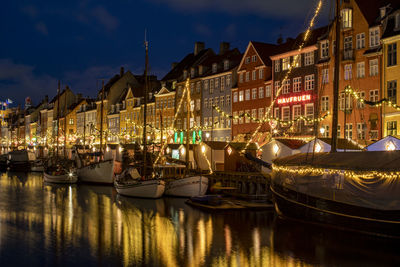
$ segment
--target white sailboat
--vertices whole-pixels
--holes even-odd
[[[158,198],[162,196],[164,192],[165,188],[165,182],[151,175],[147,175],[147,166],[146,153],[147,155],[146,127],[143,128],[143,167],[141,175],[135,167],[131,167],[123,171],[122,175],[117,175],[115,180],[114,185],[116,189],[119,194],[132,197],[145,198]],[[148,42],[145,40],[146,55],[145,78],[144,106],[144,126],[147,124],[146,120],[147,108],[148,86],[147,74],[148,66]]]

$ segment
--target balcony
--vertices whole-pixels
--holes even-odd
[[[354,61],[354,49],[346,49],[344,50],[343,51],[343,56],[342,60],[345,61]]]

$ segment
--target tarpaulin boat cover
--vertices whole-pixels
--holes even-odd
[[[298,154],[283,158],[274,161],[272,176],[272,182],[292,190],[315,197],[344,203],[357,206],[383,210],[400,210],[400,151],[372,151],[370,152],[347,152],[304,154]]]
[[[28,162],[29,160],[28,156],[28,152],[25,150],[15,150],[17,151],[13,151],[9,152],[10,161],[15,162]]]

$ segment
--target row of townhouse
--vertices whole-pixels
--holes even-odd
[[[60,133],[67,133],[67,139],[71,144],[86,133],[87,141],[98,142],[99,130],[103,128],[105,141],[112,143],[140,141],[142,137],[144,97],[148,98],[147,115],[148,139],[152,142],[168,141],[178,143],[184,141],[188,124],[190,129],[189,135],[194,142],[201,140],[228,141],[245,141],[251,138],[260,144],[267,142],[272,136],[314,136],[330,137],[332,133],[331,124],[333,103],[333,89],[335,54],[335,24],[331,23],[327,26],[311,30],[306,39],[303,32],[295,38],[281,39],[275,44],[250,41],[243,55],[238,49],[230,47],[229,43],[222,42],[217,53],[200,41],[195,43],[194,50],[172,65],[171,69],[160,81],[154,76],[149,76],[148,96],[144,95],[145,79],[143,75],[135,75],[123,69],[106,83],[103,90],[99,88],[96,100],[84,99],[76,95],[68,88],[50,102],[46,100],[34,109],[19,114],[13,125],[14,135],[29,140],[38,135],[44,140],[54,138],[57,113],[60,118]],[[339,90],[339,118],[338,137],[352,139],[364,144],[387,135],[399,135],[398,126],[400,122],[400,112],[395,103],[400,103],[397,92],[397,86],[400,75],[399,56],[396,49],[400,43],[400,2],[392,0],[381,0],[370,3],[360,0],[347,0],[341,2],[341,12]],[[391,101],[392,107],[386,104],[372,105],[358,101],[354,95],[344,90],[349,86],[354,90],[359,98],[374,102],[384,99]],[[312,119],[327,116],[318,124],[297,120],[300,116]],[[190,104],[184,92],[189,78]],[[257,121],[270,116],[275,119],[261,124]],[[285,124],[277,123],[277,119],[290,123]],[[60,113],[56,112],[60,99]],[[103,115],[100,109],[103,97]],[[297,49],[302,43],[303,49]],[[234,118],[224,116],[222,112]],[[251,116],[240,116],[246,113]]]

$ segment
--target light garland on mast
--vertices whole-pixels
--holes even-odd
[[[267,119],[269,116],[271,110],[280,94],[283,87],[286,81],[291,73],[294,66],[296,64],[299,57],[299,54],[298,54],[294,56],[294,60],[293,61],[290,65],[288,71],[285,76],[283,80],[281,85],[277,91],[276,95],[274,99],[269,106],[264,114],[263,120],[259,123],[256,129],[253,133],[251,137],[246,143],[246,145],[242,151],[240,152],[244,153],[246,149],[247,149],[251,142],[259,131],[264,123],[263,121]],[[299,46],[298,51],[300,53],[309,37],[310,37],[311,29],[314,25],[316,17],[317,17],[320,12],[322,5],[322,0],[319,0],[317,7],[306,31],[301,45]]]

